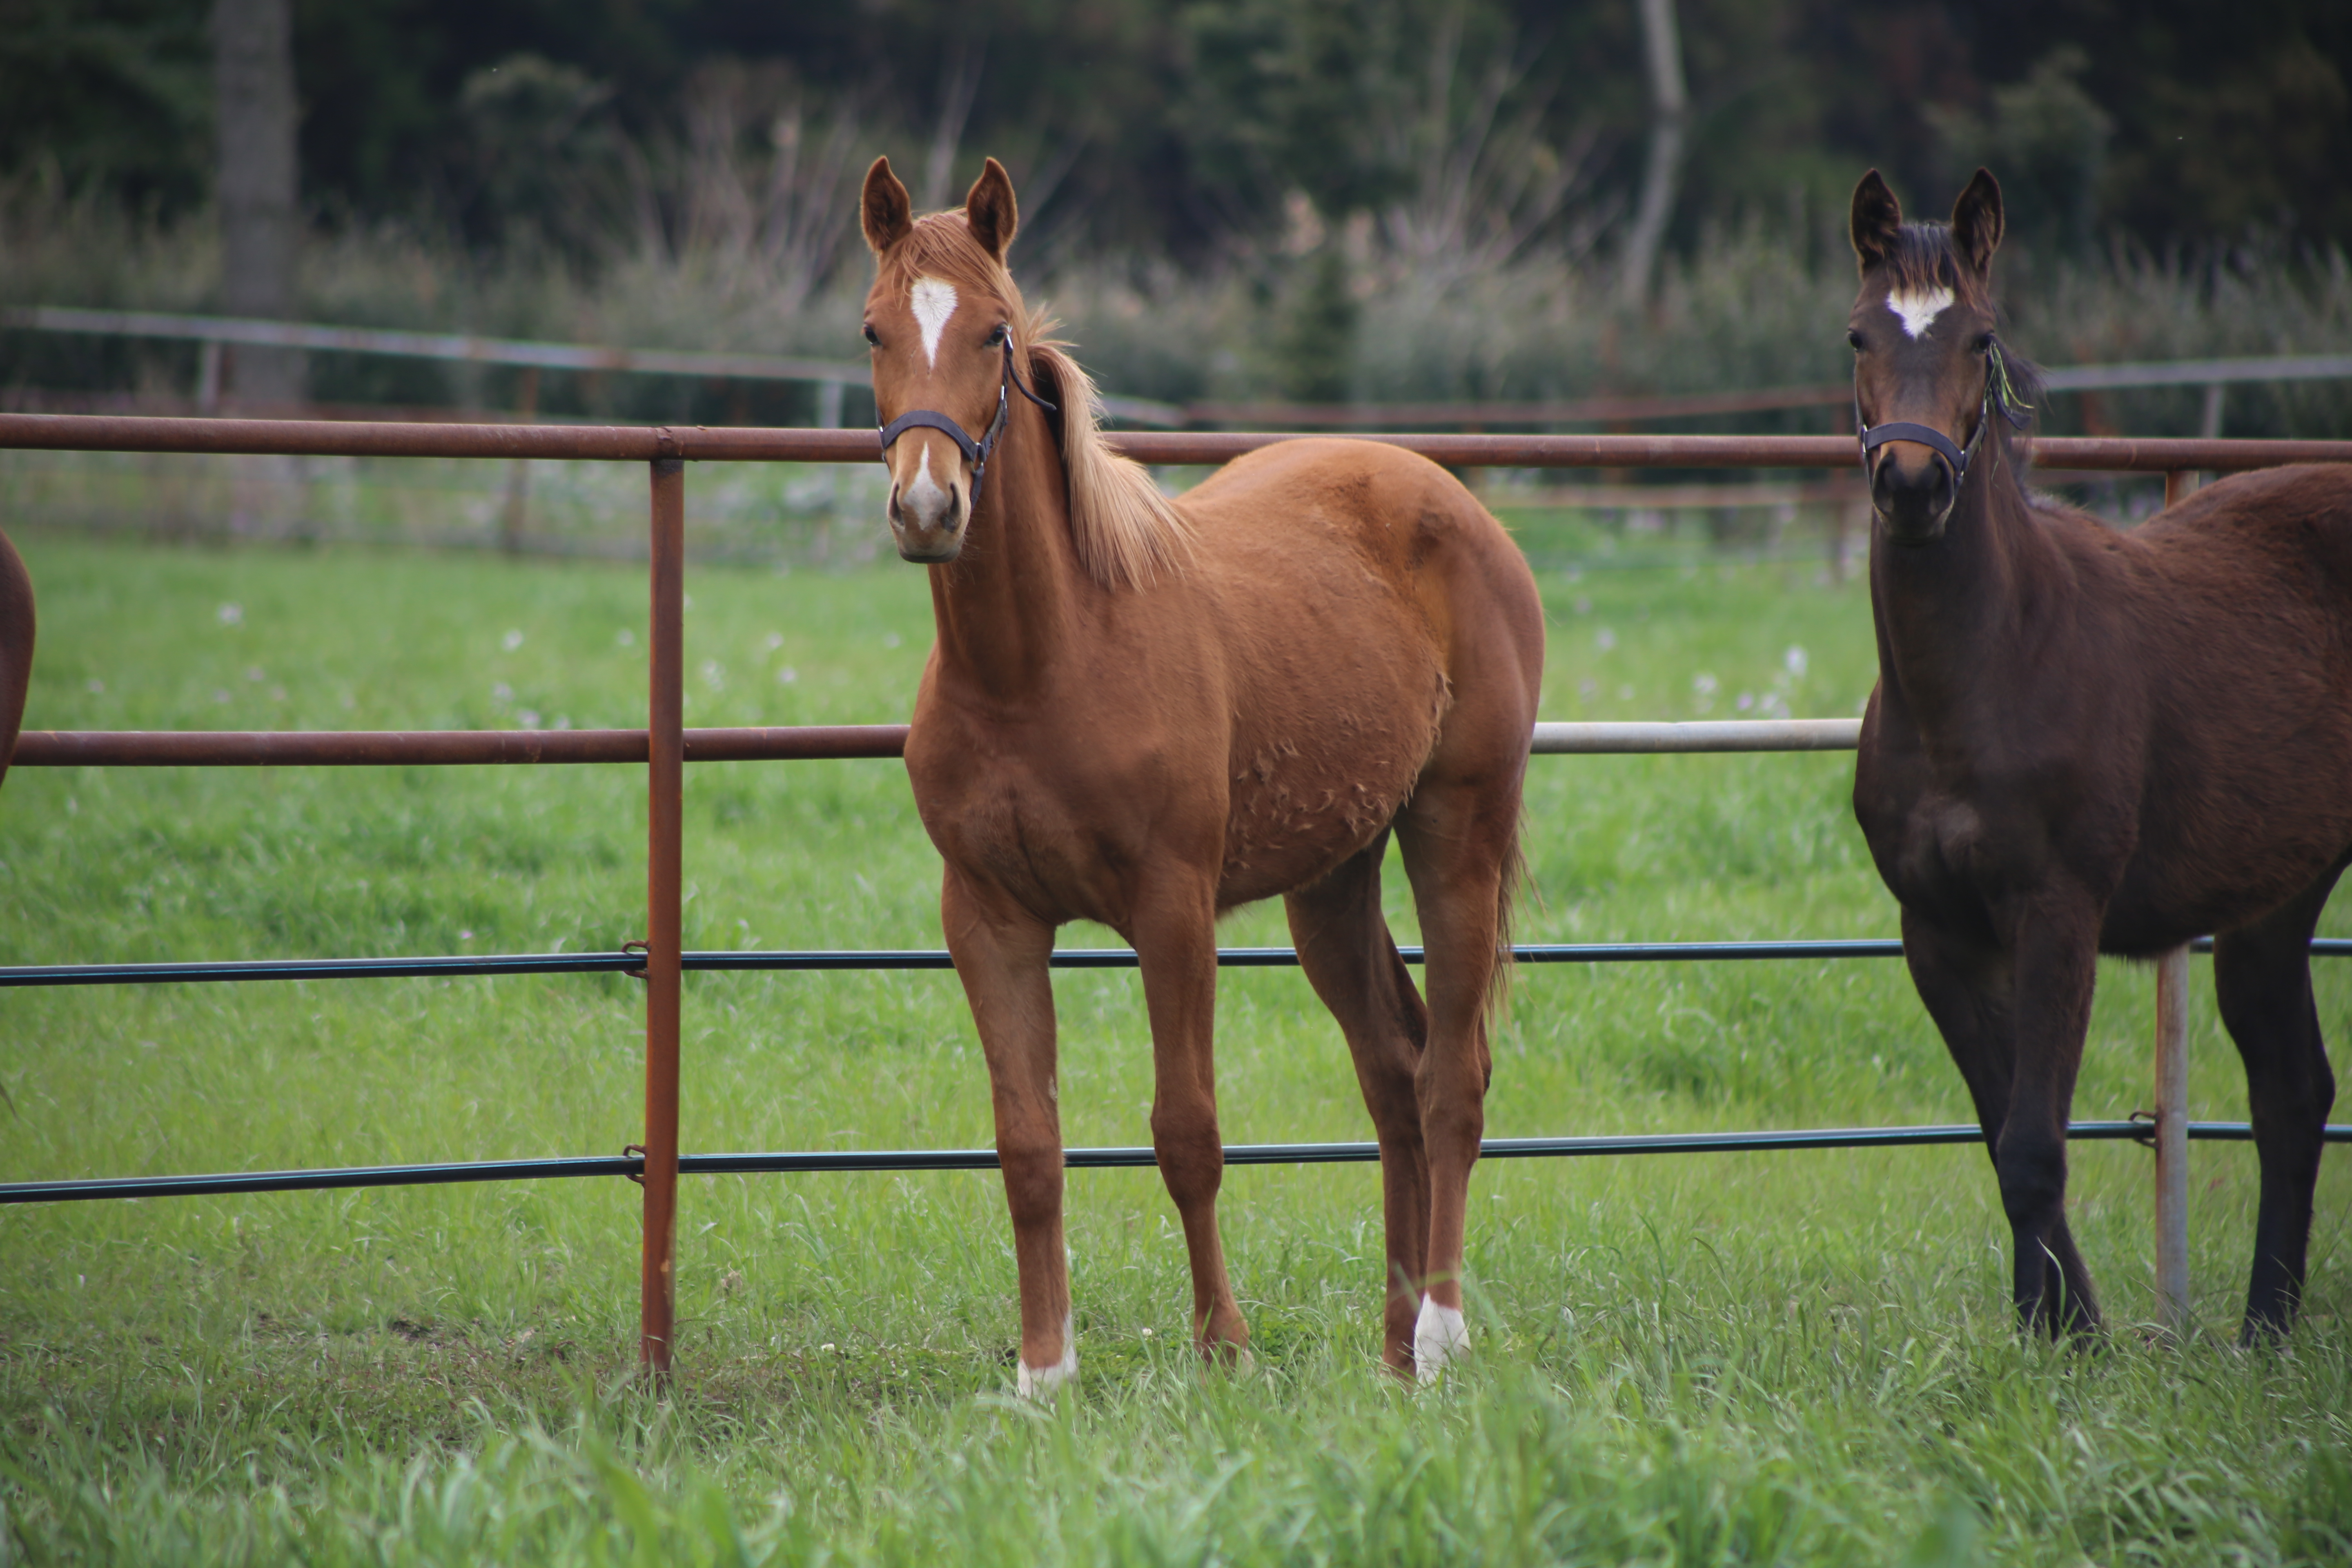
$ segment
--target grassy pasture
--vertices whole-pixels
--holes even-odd
[[[1050,1412],[1008,1400],[1014,1316],[1009,1233],[992,1173],[688,1180],[680,1202],[681,1380],[665,1402],[634,1380],[635,1188],[590,1181],[16,1208],[0,1216],[0,1551],[29,1561],[686,1562],[2318,1562],[2352,1552],[2351,1184],[2339,1153],[2325,1168],[2306,1322],[2288,1355],[2230,1351],[2255,1189],[2250,1149],[2195,1147],[2193,1277],[2205,1333],[2179,1352],[2151,1348],[2147,1155],[2101,1144],[2075,1150],[2074,1215],[2118,1331],[2096,1355],[2017,1343],[2004,1306],[2005,1226],[1977,1149],[1487,1163],[1476,1177],[1470,1291],[1481,1356],[1445,1390],[1416,1396],[1377,1373],[1377,1192],[1370,1168],[1233,1172],[1223,1216],[1261,1372],[1204,1379],[1184,1348],[1187,1296],[1174,1217],[1150,1173],[1074,1173],[1069,1198],[1083,1388]],[[9,962],[607,948],[642,933],[642,774],[587,769],[16,772],[0,796],[0,951]],[[613,1152],[637,1136],[642,1008],[631,981],[549,978],[16,991],[0,994],[6,1178]],[[10,520],[40,587],[43,637],[28,723],[38,728],[419,727],[642,721],[645,605],[640,569],[347,551],[227,553],[86,542]],[[1853,962],[1528,970],[1496,1047],[1493,1135],[1965,1120],[1965,1095],[1896,964]],[[1891,935],[1895,919],[1846,810],[1847,757],[1539,759],[1530,778],[1527,940]],[[688,977],[684,1142],[688,1150],[986,1143],[985,1075],[950,976]],[[1549,718],[1852,713],[1872,678],[1866,593],[1801,565],[1692,561],[1661,569],[1550,573]],[[936,866],[894,763],[693,767],[688,773],[687,942],[696,947],[937,945]],[[689,574],[689,724],[884,721],[904,716],[929,635],[921,574],[881,567],[840,575],[714,567]],[[1295,973],[1233,972],[1221,992],[1221,1097],[1229,1142],[1369,1136],[1342,1046]],[[1147,1142],[1148,1039],[1131,975],[1062,973],[1065,1129],[1073,1142]],[[2145,1102],[2151,984],[2107,965],[2076,1111],[2116,1117]],[[2191,1089],[2198,1116],[2242,1117],[2243,1089],[2199,961]],[[2352,965],[2321,966],[2323,1023],[2352,1038]],[[1282,941],[1278,909],[1235,916],[1226,941]],[[1530,539],[1573,538],[1574,520],[1526,516]]]

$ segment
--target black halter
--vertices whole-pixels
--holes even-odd
[[[1872,457],[1884,444],[1899,439],[1929,446],[1946,469],[1956,498],[1972,458],[1981,444],[1994,412],[1999,412],[2014,428],[2022,429],[2031,422],[2031,405],[2021,413],[2012,406],[2013,395],[1998,341],[1990,344],[1985,385],[1977,426],[1964,449],[1940,430],[1913,422],[1891,421],[1872,427],[1862,421],[1857,386],[1854,397],[1855,422],[1860,447],[1860,459],[1866,481],[1875,482]]]
[[[954,419],[936,410],[919,409],[906,412],[879,429],[881,452],[885,455],[905,431],[917,426],[936,429],[950,437],[972,468],[971,504],[976,510],[987,462],[1007,423],[1009,409],[1008,386],[1018,389],[1025,398],[1049,412],[1058,412],[1056,405],[1042,398],[1021,382],[1014,369],[1012,336],[1008,331],[1002,340],[1003,366],[995,416],[982,437],[975,442]]]

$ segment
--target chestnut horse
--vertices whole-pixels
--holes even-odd
[[[862,228],[878,263],[865,317],[889,480],[888,519],[900,555],[929,566],[938,634],[913,712],[905,759],[921,818],[944,860],[942,925],[983,1047],[1016,1248],[1021,1318],[1018,1388],[1039,1394],[1075,1375],[1049,957],[1057,926],[1083,918],[1114,928],[1138,951],[1155,1058],[1152,1142],[1189,1249],[1194,1343],[1212,1361],[1242,1358],[1249,1335],[1229,1284],[1214,1211],[1223,1164],[1212,1070],[1217,917],[1229,909],[1281,893],[1306,974],[1344,1033],[1379,1139],[1386,1226],[1385,1362],[1430,1378],[1465,1345],[1461,1278],[1468,1181],[1483,1130],[1487,1012],[1504,968],[1520,799],[1543,659],[1542,614],[1529,569],[1503,528],[1443,468],[1380,443],[1324,439],[1289,441],[1240,459],[1174,502],[1099,435],[1092,386],[1024,303],[1004,264],[1018,220],[1012,182],[992,159],[959,211],[915,217],[906,188],[880,159],[863,185]],[[1395,830],[1427,943],[1427,1004],[1407,973],[1381,912],[1381,862]]]
[[[1875,170],[1856,189],[1850,221],[1863,282],[1850,321],[1858,420],[1874,509],[1870,577],[1881,674],[1864,721],[1853,803],[1878,869],[1899,902],[1908,969],[1975,1100],[2014,1238],[2013,1300],[2024,1327],[2055,1335],[2098,1326],[2093,1287],[2064,1219],[2065,1139],[2100,951],[2147,959],[2211,931],[2219,1010],[2244,1061],[2262,1181],[2244,1334],[2249,1341],[2290,1327],[2304,1282],[2313,1195],[2334,1089],[2310,985],[2308,944],[2331,889],[2352,858],[2352,465],[2289,467],[2222,479],[2129,531],[2028,494],[2010,426],[2029,415],[2032,377],[1997,341],[1989,270],[2004,226],[1998,184],[1979,169],[1945,225],[1908,224]]]
[[[34,648],[36,628],[32,582],[24,563],[5,533],[0,533],[0,781],[5,781],[26,702]]]

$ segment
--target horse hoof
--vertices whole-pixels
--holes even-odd
[[[1464,1357],[1471,1346],[1463,1313],[1457,1309],[1446,1308],[1424,1297],[1415,1325],[1413,1347],[1415,1373],[1418,1383],[1425,1386],[1439,1381],[1448,1364]]]
[[[1018,1363],[1016,1370],[1016,1394],[1024,1400],[1043,1401],[1051,1398],[1060,1389],[1075,1383],[1077,1375],[1077,1363],[1073,1325],[1066,1321],[1064,1335],[1064,1351],[1059,1363],[1045,1367],[1032,1367],[1024,1359]]]

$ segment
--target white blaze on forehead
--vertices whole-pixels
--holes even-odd
[[[955,287],[943,280],[925,276],[915,282],[911,289],[910,306],[920,330],[928,363],[935,366],[937,351],[945,325],[956,309],[958,299]]]
[[[1890,292],[1886,300],[1887,308],[1900,319],[1908,336],[1916,340],[1924,335],[1940,313],[1953,304],[1955,296],[1949,289],[1939,286],[1927,290],[1897,289]]]

